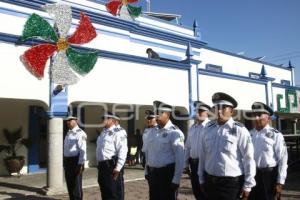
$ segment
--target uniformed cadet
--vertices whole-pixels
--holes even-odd
[[[142,153],[143,152],[142,166],[145,168],[146,160],[146,156],[145,152],[146,146],[146,142],[148,134],[153,127],[154,129],[157,125],[156,119],[156,115],[153,111],[149,110],[146,110],[145,112],[146,116],[145,117],[146,123],[146,127],[143,133],[142,139],[143,141]]]
[[[257,184],[253,189],[250,195],[250,200],[269,200],[280,199],[281,192],[287,175],[287,163],[288,157],[287,150],[284,139],[283,135],[277,130],[273,128],[269,125],[270,118],[273,114],[273,110],[268,106],[263,103],[259,102],[255,102],[252,106],[252,116],[254,117],[255,127],[254,129],[250,131],[254,147],[254,158],[256,162],[256,167],[257,167],[255,179]]]
[[[185,145],[185,168],[187,172],[191,174],[191,181],[193,192],[194,195],[197,200],[203,200],[204,198],[204,194],[199,189],[200,187],[198,174],[199,156],[200,138],[202,134],[203,136],[203,130],[206,125],[210,120],[208,118],[208,112],[209,112],[211,108],[206,104],[200,101],[194,101],[194,106],[196,110],[195,122],[191,127],[188,133],[187,139]]]
[[[177,199],[177,190],[179,186],[181,177],[183,171],[184,165],[184,136],[180,129],[171,123],[170,117],[172,110],[172,106],[166,104],[155,100],[154,105],[157,116],[156,121],[157,119],[158,126],[151,129],[147,136],[145,152],[147,156],[147,163],[146,174],[148,175],[150,200],[172,200]]]
[[[233,120],[232,117],[234,110],[237,106],[236,100],[230,96],[224,93],[216,93],[212,96],[213,108],[217,119],[209,122],[204,130],[203,136],[201,140],[198,171],[200,185],[200,189],[205,192],[208,200],[226,200],[247,199],[252,188],[255,184],[254,175],[255,177],[255,167],[253,146],[249,132],[242,124]]]
[[[68,131],[66,136],[64,140],[64,163],[65,177],[67,185],[68,192],[70,200],[83,200],[82,183],[82,175],[84,168],[84,164],[86,160],[86,143],[87,135],[83,130],[79,128],[77,122],[77,117],[70,116],[66,119],[67,121]]]
[[[124,185],[123,170],[127,155],[128,148],[127,145],[127,134],[125,130],[120,127],[116,127],[116,121],[119,118],[114,114],[109,112],[103,116],[103,120],[104,128],[100,135],[98,136],[97,141],[96,155],[98,164],[98,182],[100,187],[101,195],[103,200],[124,200]]]

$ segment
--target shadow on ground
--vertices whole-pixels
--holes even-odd
[[[1,191],[0,194],[0,196],[4,196],[6,197],[2,199],[18,200],[59,200],[55,198],[46,197],[44,196],[30,195],[26,195],[18,193],[10,192],[5,192]]]

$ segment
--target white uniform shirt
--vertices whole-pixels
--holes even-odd
[[[232,177],[236,177],[244,174],[245,178],[243,188],[249,192],[254,185],[255,187],[255,176],[256,170],[254,158],[254,154],[253,145],[251,141],[251,137],[247,129],[241,124],[236,122],[231,118],[223,125],[218,125],[216,121],[212,121],[208,123],[204,131],[201,141],[199,159],[199,165],[198,170],[199,180],[200,184],[204,183],[204,171],[211,175],[222,177],[227,176]]]
[[[120,171],[124,165],[127,157],[128,148],[127,145],[127,135],[126,131],[122,128],[121,127],[117,127],[114,125],[108,129],[104,129],[98,137],[97,139],[96,158],[98,162],[101,161],[108,160],[112,159],[113,155],[118,157],[116,168],[116,170]]]
[[[77,126],[70,130],[68,131],[66,136],[64,140],[64,156],[67,157],[74,157],[79,155],[79,159],[78,164],[84,164],[86,160],[86,142],[87,136],[85,132]]]
[[[254,160],[255,158],[257,168],[261,168],[272,167],[278,166],[278,172],[277,183],[284,184],[287,174],[287,170],[288,164],[287,166],[288,154],[283,135],[277,130],[267,125],[266,127],[259,131],[253,128],[250,132],[252,139],[254,147]]]
[[[175,172],[173,177],[172,182],[176,184],[179,184],[183,170],[184,166],[184,136],[182,132],[178,128],[174,126],[170,120],[166,124],[163,128],[156,127],[151,129],[147,136],[145,152],[147,156],[147,166],[152,167],[161,168],[159,167],[164,167],[169,164],[175,163]]]
[[[198,159],[200,150],[199,148],[200,146],[200,138],[202,134],[203,136],[203,130],[206,125],[210,120],[207,117],[201,124],[197,123],[193,124],[188,133],[187,139],[185,145],[185,167],[187,167],[189,162],[188,161],[189,158],[196,159]]]
[[[142,136],[143,143],[142,152],[146,152],[145,151],[147,147],[146,148],[147,142],[147,138],[148,134],[153,128],[157,128],[157,125],[153,126],[155,127],[147,128],[145,128],[145,129]]]

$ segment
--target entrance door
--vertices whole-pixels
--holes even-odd
[[[30,106],[29,109],[29,137],[32,144],[30,146],[28,150],[28,173],[35,173],[37,172],[46,171],[47,163],[47,142],[48,124],[47,115],[43,108],[38,106]]]

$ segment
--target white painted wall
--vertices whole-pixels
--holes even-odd
[[[228,94],[235,98],[238,103],[237,109],[244,110],[250,110],[253,102],[257,101],[266,102],[265,85],[258,84],[240,81],[204,75],[199,75],[199,99],[204,102],[212,105],[211,99],[213,94],[217,92],[223,92]]]
[[[121,61],[99,58],[97,64],[91,72],[83,78],[82,78],[78,84],[69,86],[69,102],[80,101],[103,102],[108,102],[117,103],[151,105],[154,100],[160,100],[172,105],[188,107],[188,71],[184,70],[166,68]]]
[[[31,99],[40,100],[48,104],[49,98],[49,87],[48,66],[45,70],[45,76],[43,80],[39,80],[32,75],[23,64],[20,60],[20,57],[24,52],[27,48],[26,47],[16,46],[10,44],[0,43],[1,64],[1,68],[2,72],[0,74],[0,97],[5,98],[27,99]]]
[[[201,65],[200,63],[199,68],[205,69],[206,64],[212,64],[222,66],[223,72],[226,73],[232,74],[249,77],[249,72],[252,72],[260,74],[262,68],[262,64],[261,63],[248,60],[218,52],[213,51],[208,49],[204,48],[200,49],[200,55],[199,59],[201,60]],[[267,73],[267,77],[275,78],[274,82],[279,83],[283,79],[292,81],[291,80],[291,71],[287,69],[277,68],[279,67],[274,67],[269,65],[265,65],[265,68]]]

